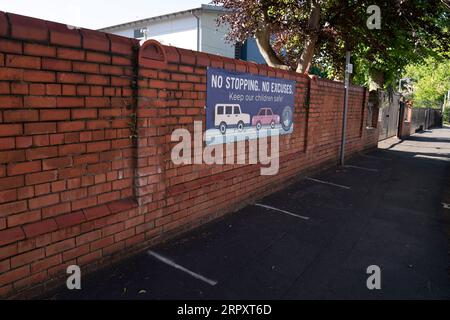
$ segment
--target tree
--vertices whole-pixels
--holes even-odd
[[[307,74],[313,64],[322,66],[332,77],[339,78],[343,72],[345,51],[352,50],[356,71],[356,81],[368,81],[369,76],[379,86],[383,86],[386,80],[391,81],[392,75],[399,72],[411,59],[421,59],[427,55],[431,49],[450,54],[450,36],[448,30],[450,10],[446,7],[447,0],[394,0],[388,1],[364,0],[213,0],[212,4],[221,5],[226,9],[226,13],[219,19],[219,24],[227,24],[229,28],[228,40],[234,42],[243,42],[250,37],[255,37],[259,49],[267,64],[273,67],[292,70]],[[367,10],[373,4],[381,9],[381,28],[370,30],[367,25],[368,16]]]
[[[427,107],[441,108],[444,101],[444,97],[450,89],[450,59],[445,59],[438,57],[430,57],[420,64],[411,64],[407,66],[403,77],[412,79],[412,89],[409,97],[415,101],[414,106]]]

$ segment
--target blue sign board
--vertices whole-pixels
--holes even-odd
[[[296,81],[254,75],[246,73],[234,72],[213,68],[207,68],[207,97],[206,120],[206,144],[224,143],[248,139],[255,139],[262,136],[278,134],[288,134],[293,132],[293,119]]]

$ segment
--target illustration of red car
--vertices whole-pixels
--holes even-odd
[[[256,116],[253,116],[252,121],[252,126],[256,126],[256,128],[259,132],[263,125],[270,125],[271,129],[275,128],[275,125],[280,123],[280,116],[276,114],[273,113],[271,108],[261,108]]]

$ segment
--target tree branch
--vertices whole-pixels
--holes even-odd
[[[304,48],[301,55],[297,69],[297,72],[307,74],[310,68],[314,54],[314,50],[318,39],[318,35],[320,19],[320,6],[317,0],[312,0],[311,3],[310,15],[308,23],[308,34],[306,37],[304,44]]]
[[[266,62],[269,66],[285,70],[291,70],[291,68],[283,63],[276,54],[271,45],[270,41],[271,33],[267,25],[262,26],[255,34],[256,38],[256,42],[261,54]]]

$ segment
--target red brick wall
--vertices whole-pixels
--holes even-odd
[[[343,87],[341,83],[322,80],[311,80],[305,76],[254,64],[171,47],[164,47],[151,41],[139,50],[137,41],[84,29],[72,30],[60,24],[0,12],[0,296],[18,295],[25,290],[31,294],[61,283],[69,264],[81,265],[83,271],[89,271],[226,213],[284,186],[307,172],[338,162],[342,119]],[[174,129],[183,127],[193,131],[193,120],[205,121],[206,71],[207,66],[295,80],[297,85],[293,135],[280,136],[280,172],[274,176],[260,176],[260,165],[192,165],[176,166],[169,160],[172,144],[170,136]],[[378,131],[365,129],[367,95],[364,88],[351,87],[347,143],[347,155],[377,146]]]

